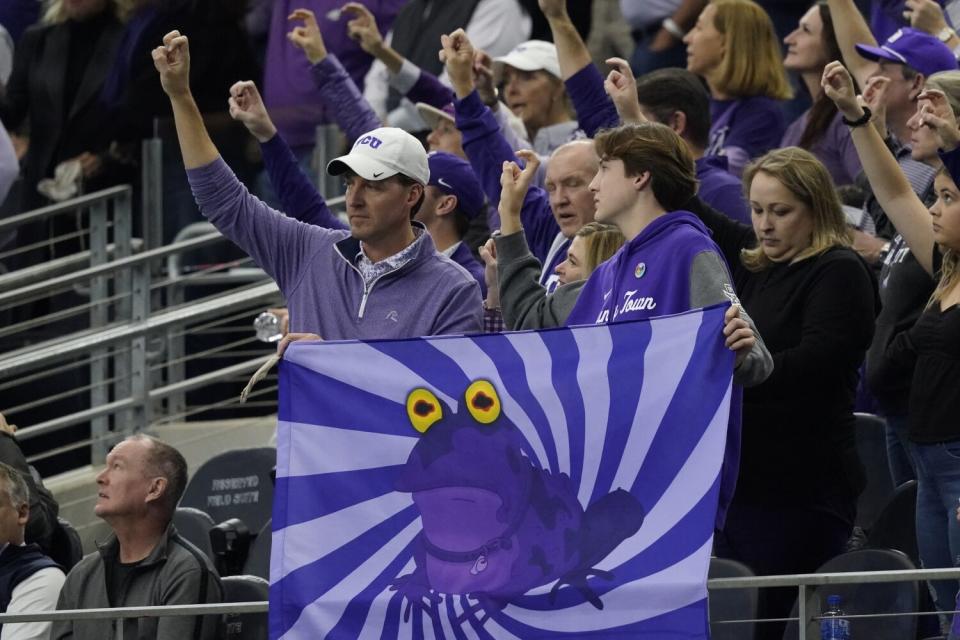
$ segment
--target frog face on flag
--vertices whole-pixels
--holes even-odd
[[[706,579],[717,516],[731,404],[733,357],[722,341],[723,306],[651,320],[508,334],[292,344],[281,363],[270,590],[270,637],[275,640],[436,638],[446,640],[556,638],[708,637]]]
[[[592,566],[639,529],[643,520],[643,507],[629,492],[619,489],[604,495],[584,510],[577,498],[577,490],[568,475],[539,468],[523,453],[523,435],[502,411],[497,389],[487,380],[477,380],[468,387],[459,413],[452,413],[431,391],[419,387],[408,395],[407,406],[412,428],[422,434],[396,480],[395,490],[411,493],[424,526],[415,543],[416,571],[398,578],[394,585],[408,602],[406,611],[430,605],[430,592],[468,595],[477,600],[476,610],[501,609],[505,604],[534,587],[552,583],[551,599],[562,584],[574,585],[595,608],[603,609],[602,599],[586,584],[588,575],[613,576]]]

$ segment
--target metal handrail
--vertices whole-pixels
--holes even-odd
[[[76,412],[17,430],[17,439],[22,441],[88,421],[92,419],[113,414],[120,411],[133,408],[137,403],[136,399],[129,397]],[[264,362],[266,356],[261,356],[158,388],[149,391],[148,396],[151,401],[163,399],[175,394],[197,389],[236,375],[256,371]]]
[[[726,621],[731,624],[741,623],[798,621],[798,640],[807,640],[807,623],[821,617],[808,611],[806,597],[808,587],[814,586],[858,583],[862,584],[960,578],[960,568],[905,570],[784,575],[780,576],[756,576],[733,578],[719,578],[707,581],[708,589],[768,588],[773,587],[796,587],[798,591],[797,602],[797,617],[764,620],[750,619]],[[878,614],[872,617],[887,617],[887,614]],[[871,617],[865,614],[856,617]],[[902,615],[916,615],[912,613]]]
[[[25,347],[5,354],[0,364],[0,377],[7,377],[37,368],[41,366],[83,354],[93,349],[106,347],[135,338],[144,337],[150,333],[196,320],[200,320],[257,304],[266,304],[280,292],[275,282],[269,281],[257,285],[233,291],[227,294],[209,297],[154,314],[142,322],[117,324],[100,330],[75,334]]]
[[[60,274],[90,264],[92,251],[86,250],[60,258],[49,260],[40,264],[27,267],[0,275],[0,291],[19,287],[49,278],[55,277]],[[142,240],[134,237],[131,241],[131,252],[135,254],[141,252],[143,245]],[[112,242],[105,248],[108,256],[114,255],[118,248]]]
[[[960,568],[945,568],[939,569],[875,571],[871,572],[851,572],[759,576],[710,579],[707,587],[715,589],[759,588],[810,586],[837,584],[847,584],[859,582],[870,583],[904,582],[926,580],[960,579]]]
[[[133,618],[187,616],[254,613],[263,613],[268,611],[269,601],[207,604],[105,608],[49,611],[34,613],[0,614],[0,624],[20,622],[36,622],[66,620],[126,619]]]
[[[39,208],[0,220],[0,232],[11,230],[24,224],[44,219],[55,215],[72,211],[108,201],[112,198],[127,193],[132,193],[132,189],[128,184],[109,188],[58,203]]]
[[[263,613],[269,610],[269,601],[254,602],[133,607],[48,611],[34,613],[0,614],[0,623],[52,621],[69,619],[80,620],[184,616],[254,613]],[[960,568],[814,574],[800,574],[780,576],[759,576],[711,579],[707,581],[707,589],[721,589],[821,585],[834,584],[898,582],[951,578],[960,578]],[[874,616],[870,614],[861,614],[854,617],[890,617],[885,613],[879,613]],[[802,639],[805,635],[805,625],[801,623],[799,631]],[[755,622],[752,620],[745,620],[741,622]]]
[[[0,307],[27,297],[50,290],[64,287],[96,277],[113,273],[120,270],[142,265],[156,259],[164,258],[174,254],[226,240],[219,232],[215,232],[184,241],[143,252],[123,258],[31,284],[15,289],[0,293]]]

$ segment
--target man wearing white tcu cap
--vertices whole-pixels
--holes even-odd
[[[152,53],[163,87],[171,101],[181,149],[194,196],[202,213],[226,236],[247,252],[277,283],[288,301],[291,323],[289,338],[359,339],[390,338],[478,332],[482,329],[482,308],[478,283],[463,268],[437,253],[431,239],[420,224],[410,222],[423,200],[429,172],[425,149],[412,136],[394,128],[378,128],[360,137],[349,153],[328,164],[328,173],[344,176],[347,186],[347,210],[351,231],[326,229],[289,219],[252,196],[222,160],[207,133],[189,88],[189,52],[187,38],[174,31]]]

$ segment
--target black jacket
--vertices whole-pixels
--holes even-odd
[[[87,151],[96,154],[105,152],[113,138],[114,115],[102,107],[99,99],[104,80],[111,68],[122,29],[121,23],[111,16],[98,21],[91,57],[83,70],[73,100],[66,105],[65,95],[68,85],[67,70],[71,47],[71,33],[76,30],[69,22],[33,27],[26,32],[16,50],[13,70],[0,105],[0,118],[8,130],[16,130],[28,120],[30,144],[22,169],[25,193],[24,208],[38,206],[42,201],[36,190],[36,183],[42,178],[50,175],[58,163]]]

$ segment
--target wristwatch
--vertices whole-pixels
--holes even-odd
[[[941,42],[946,43],[950,41],[952,37],[957,35],[955,31],[948,26],[946,26],[937,33],[937,37]]]

